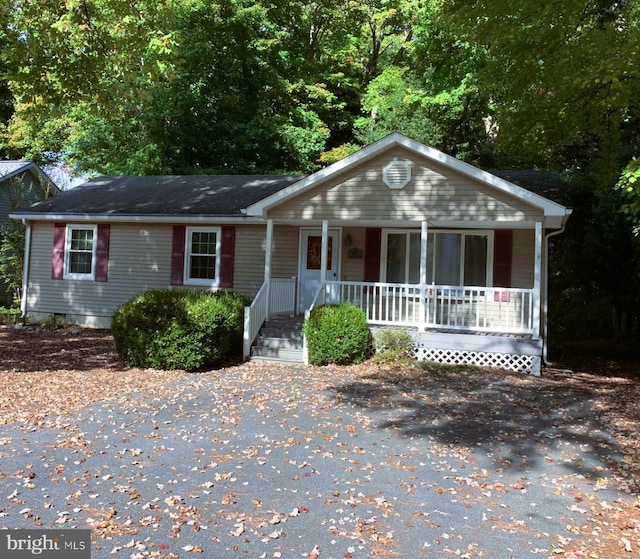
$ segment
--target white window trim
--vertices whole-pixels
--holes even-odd
[[[95,275],[98,238],[98,229],[97,225],[67,224],[65,234],[64,259],[64,279],[87,280],[95,280]],[[89,230],[93,232],[91,271],[90,273],[73,273],[70,271],[71,259],[71,248],[72,230]]]
[[[464,270],[464,256],[465,252],[464,239],[465,236],[483,235],[487,236],[487,267],[486,276],[487,287],[493,287],[493,271],[494,249],[494,230],[440,229],[428,229],[428,235],[435,233],[447,233],[462,234],[462,238],[460,262],[461,270]],[[383,282],[387,282],[387,258],[388,234],[408,233],[412,233],[420,235],[420,229],[415,229],[406,228],[402,229],[382,229],[382,242],[380,264],[381,268],[379,277],[384,278]]]
[[[220,280],[221,242],[222,227],[186,227],[184,258],[184,279],[183,284],[188,285],[212,287],[218,287]],[[216,233],[216,251],[215,255],[216,259],[215,276],[214,280],[199,278],[190,278],[190,267],[192,238],[193,232],[199,232]]]

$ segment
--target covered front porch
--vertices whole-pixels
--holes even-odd
[[[428,282],[415,283],[409,282],[383,281],[390,273],[376,281],[361,279],[344,279],[354,275],[366,276],[366,253],[354,239],[364,239],[364,234],[358,235],[358,228],[338,227],[325,220],[316,228],[298,227],[298,273],[287,277],[274,277],[272,272],[279,259],[278,250],[273,250],[276,225],[271,221],[267,225],[265,251],[265,280],[250,306],[245,310],[244,356],[249,359],[252,345],[264,322],[278,315],[307,315],[315,307],[325,304],[349,302],[363,309],[372,328],[406,327],[415,338],[416,358],[450,363],[461,363],[491,366],[539,374],[542,352],[542,341],[540,333],[543,239],[542,226],[538,222],[532,232],[531,271],[531,287],[508,287],[490,286],[494,281],[494,263],[493,230],[480,231],[474,227],[474,238],[487,238],[483,249],[485,285],[457,285]],[[403,228],[402,232],[410,231],[407,237],[407,245],[413,242],[414,261],[406,264],[407,271],[415,267],[417,277],[434,279],[434,238],[426,222],[419,227]],[[358,275],[353,256],[363,269]],[[377,246],[376,250],[384,252],[384,248]],[[377,265],[385,270],[385,263]]]

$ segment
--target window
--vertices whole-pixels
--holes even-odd
[[[210,227],[206,228],[187,228],[186,233],[184,284],[203,285],[217,285],[220,273],[220,252],[221,232],[219,227]]]
[[[386,281],[392,283],[419,283],[420,267],[421,233],[412,232],[390,232],[386,234]]]
[[[97,227],[90,225],[67,225],[66,230],[64,277],[71,279],[94,279],[95,272]]]
[[[55,223],[53,229],[52,279],[57,280],[71,279],[90,280],[98,282],[108,282],[110,234],[110,225],[105,223],[90,225]]]
[[[470,286],[485,286],[492,284],[493,232],[464,231],[433,231],[428,233],[427,258],[427,272],[426,283],[439,285]],[[383,276],[387,282],[416,284],[420,282],[420,267],[421,233],[414,231],[386,231],[383,235]]]

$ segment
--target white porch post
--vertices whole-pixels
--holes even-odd
[[[326,273],[328,258],[328,221],[323,219],[322,226],[322,239],[321,262],[321,275],[320,273],[321,284],[324,285],[326,281]]]
[[[421,241],[420,264],[420,294],[419,313],[420,311],[418,326],[419,330],[424,330],[426,323],[426,298],[427,286],[426,282],[427,274],[428,225],[426,221],[421,223]]]
[[[542,257],[543,235],[542,222],[536,222],[535,231],[535,244],[534,267],[534,296],[532,314],[532,320],[533,336],[536,338],[540,336],[541,300],[542,270]]]
[[[267,225],[265,247],[265,258],[264,281],[266,284],[266,316],[268,319],[270,312],[270,290],[271,268],[274,224],[272,219],[267,219]]]

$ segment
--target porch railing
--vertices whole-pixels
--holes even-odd
[[[535,334],[535,293],[533,289],[490,287],[463,287],[459,286],[353,282],[347,281],[329,281],[319,288],[305,316],[315,307],[327,303],[351,302],[365,311],[369,324],[439,329],[522,334]],[[249,356],[250,348],[262,325],[270,313],[295,312],[296,277],[288,278],[272,278],[270,284],[265,281],[250,306],[245,308],[243,355],[245,359]]]
[[[295,276],[288,278],[273,278],[268,282],[264,282],[250,305],[244,308],[243,359],[249,358],[251,345],[255,339],[262,325],[269,315],[275,313],[289,313],[293,316],[295,309],[297,280]]]
[[[268,281],[263,284],[254,298],[250,306],[245,307],[244,312],[243,350],[243,359],[246,360],[250,354],[251,345],[255,339],[261,327],[267,316],[268,310]]]
[[[295,313],[296,293],[297,278],[293,276],[289,278],[272,278],[270,282],[269,293],[269,314],[288,313],[292,315]]]
[[[412,326],[420,328],[441,328],[445,329],[534,334],[534,290],[530,289],[492,287],[469,287],[438,285],[426,285],[337,281],[326,283],[324,287],[325,300],[329,303],[348,301],[365,310],[368,322],[372,324]]]

